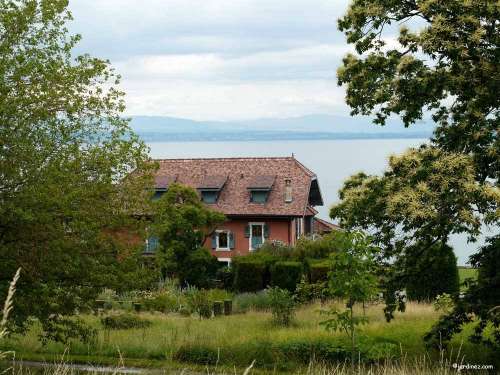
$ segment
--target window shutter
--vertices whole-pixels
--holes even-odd
[[[264,238],[269,238],[269,228],[268,224],[264,224]]]
[[[216,249],[217,245],[217,233],[214,232],[212,235],[211,241],[211,245],[212,249]]]
[[[248,238],[250,237],[250,225],[247,225],[245,228],[245,237]]]
[[[228,235],[229,243],[229,247],[230,249],[234,249],[235,245],[234,236],[233,232],[229,232]]]

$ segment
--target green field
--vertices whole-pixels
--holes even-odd
[[[458,268],[460,284],[461,284],[461,291],[464,291],[468,288],[464,285],[462,285],[466,279],[471,279],[476,280],[477,278],[478,270],[474,268],[468,267],[459,266]]]
[[[297,312],[294,325],[287,328],[275,326],[272,322],[270,313],[253,311],[246,313],[201,320],[196,317],[185,317],[175,314],[158,314],[142,313],[142,317],[153,322],[151,327],[144,329],[118,330],[104,331],[100,325],[99,318],[92,315],[83,316],[84,320],[100,330],[94,344],[84,344],[75,341],[67,345],[51,342],[43,346],[38,337],[39,332],[36,327],[25,336],[14,336],[2,344],[2,349],[14,350],[17,358],[52,361],[64,354],[67,359],[88,363],[116,364],[122,359],[125,365],[156,367],[211,364],[215,361],[222,366],[243,368],[256,359],[256,367],[286,370],[296,369],[306,365],[309,359],[304,357],[302,362],[292,355],[287,355],[287,350],[295,354],[311,343],[347,347],[346,337],[340,333],[328,333],[318,324],[324,318],[319,312],[321,306],[317,304],[302,308]],[[372,346],[376,343],[389,343],[398,348],[397,352],[410,359],[422,358],[427,355],[438,357],[438,353],[427,353],[422,338],[439,316],[430,305],[410,303],[405,314],[398,313],[394,321],[387,324],[383,316],[381,305],[368,307],[367,314],[371,322],[362,328],[361,340]],[[455,338],[446,357],[453,358],[465,356],[466,361],[489,363],[492,353],[487,350],[479,350],[467,342],[465,333]]]

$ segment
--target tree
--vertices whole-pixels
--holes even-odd
[[[481,343],[500,351],[500,236],[498,235],[489,239],[486,245],[481,248],[479,252],[470,257],[470,262],[473,266],[478,268],[478,281],[468,280],[468,288],[463,298],[456,301],[454,309],[448,314],[442,317],[425,337],[428,344],[438,347],[449,342],[454,334],[462,331],[465,324],[476,320],[477,324],[474,328],[474,332],[470,337],[471,342]]]
[[[412,125],[429,113],[437,124],[432,143],[444,150],[473,156],[477,181],[484,181],[488,178],[498,181],[500,177],[500,142],[498,138],[498,131],[500,124],[500,72],[498,62],[500,58],[500,9],[497,3],[485,0],[424,0],[420,1],[364,0],[354,0],[350,5],[346,15],[338,21],[338,28],[346,34],[348,43],[354,44],[358,55],[350,54],[345,57],[338,71],[338,83],[346,85],[347,92],[346,101],[352,109],[352,114],[374,115],[376,124],[384,125],[388,117],[394,114],[400,116],[406,126]],[[392,42],[394,29],[393,25],[401,25],[396,41]]]
[[[215,229],[217,225],[225,221],[224,215],[207,207],[201,201],[196,191],[186,186],[176,184],[172,184],[166,193],[161,196],[155,203],[151,233],[159,238],[160,247],[157,252],[157,258],[163,270],[164,275],[169,274],[177,276],[182,286],[191,285],[199,287],[204,287],[208,286],[210,276],[214,277],[217,269],[217,259],[210,254],[203,246],[206,239]]]
[[[17,294],[12,319],[18,330],[25,329],[31,315],[41,322],[44,337],[64,340],[76,333],[85,336],[85,330],[69,315],[87,307],[106,283],[109,272],[108,266],[116,261],[122,248],[109,233],[126,225],[136,226],[130,213],[136,213],[144,200],[145,186],[149,179],[146,147],[131,130],[121,114],[124,109],[123,94],[117,87],[119,79],[107,61],[85,55],[73,57],[73,49],[81,37],[69,35],[64,23],[72,19],[65,0],[0,0],[0,285],[4,285],[14,270],[21,266],[23,275],[17,286]],[[141,172],[126,177],[132,169]],[[1,288],[0,299],[7,291]]]
[[[424,251],[409,251],[405,260],[406,280],[405,284],[407,296],[409,300],[430,302],[438,296],[445,293],[456,297],[459,291],[459,277],[457,265],[457,259],[451,247],[445,244],[444,245],[438,242]],[[422,253],[417,257],[412,255],[416,253]]]
[[[325,313],[333,317],[320,323],[328,330],[343,331],[349,336],[351,343],[351,362],[354,367],[356,344],[356,327],[367,322],[367,318],[363,316],[355,316],[354,311],[355,303],[364,303],[370,300],[376,293],[378,285],[376,274],[376,267],[375,256],[378,250],[362,232],[351,232],[339,231],[335,233],[336,251],[330,255],[331,267],[329,274],[329,288],[332,296],[338,297],[346,300],[346,310],[340,311],[334,307]]]
[[[419,259],[432,249],[437,250],[437,246],[445,247],[451,234],[458,233],[466,233],[472,241],[480,232],[482,222],[495,223],[498,219],[498,212],[500,204],[500,191],[488,182],[480,183],[475,180],[474,164],[469,156],[446,152],[435,147],[423,146],[419,149],[411,149],[400,156],[392,156],[389,161],[389,169],[380,177],[360,173],[347,180],[339,193],[341,201],[331,208],[330,217],[340,219],[341,225],[349,230],[361,230],[370,233],[375,244],[381,247],[380,261],[390,262],[395,270],[385,286],[387,298],[392,298],[393,293],[406,285],[408,279],[414,272],[412,260]],[[387,317],[392,319],[392,312],[397,305],[388,301]]]

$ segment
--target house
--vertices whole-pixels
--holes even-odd
[[[192,159],[158,159],[159,169],[155,177],[155,196],[159,197],[167,190],[169,185],[175,182],[189,186],[197,190],[203,202],[226,215],[227,221],[214,231],[213,235],[205,241],[205,246],[222,262],[230,263],[233,256],[248,254],[257,249],[266,241],[278,241],[284,244],[293,245],[300,236],[311,234],[318,225],[315,218],[317,212],[314,207],[323,205],[323,200],[316,175],[293,157],[212,158]]]

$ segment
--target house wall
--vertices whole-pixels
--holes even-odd
[[[232,232],[234,237],[234,248],[230,250],[218,250],[212,249],[212,240],[209,236],[203,245],[210,250],[212,254],[222,261],[226,261],[230,258],[241,255],[246,255],[250,253],[250,241],[248,237],[245,237],[245,227],[251,223],[264,223],[268,225],[269,231],[269,237],[264,241],[278,240],[290,245],[290,239],[294,240],[290,232],[292,228],[291,219],[276,219],[259,217],[251,218],[231,218],[223,224],[218,227],[217,230],[227,230]]]

